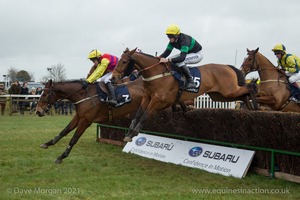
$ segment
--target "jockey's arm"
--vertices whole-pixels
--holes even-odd
[[[94,72],[97,67],[97,66],[95,63],[91,68],[86,78],[87,80],[89,76]]]
[[[101,62],[94,71],[87,79],[88,84],[89,83],[92,83],[102,76],[105,72],[110,62],[108,59],[104,58],[101,61]]]
[[[171,53],[174,47],[171,45],[169,44],[171,43],[168,43],[167,47],[163,53],[158,57],[163,58],[167,58]]]

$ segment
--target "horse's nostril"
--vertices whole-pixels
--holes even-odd
[[[37,116],[38,115],[40,117],[44,116],[44,114],[42,112],[38,111],[35,112]]]

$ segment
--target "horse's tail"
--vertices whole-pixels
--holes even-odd
[[[237,76],[238,84],[239,86],[243,86],[246,85],[245,79],[241,71],[242,70],[240,70],[235,67],[231,65],[226,65],[228,66],[235,71],[235,72]]]
[[[256,94],[258,93],[257,80],[259,79],[252,79],[250,83],[245,85],[247,86],[247,87],[249,91],[249,95],[250,99],[248,100],[251,100],[251,104],[252,108],[250,109],[257,110],[259,109],[258,101],[257,103]]]

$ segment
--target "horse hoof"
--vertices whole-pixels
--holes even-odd
[[[48,147],[49,146],[45,144],[41,144],[40,147],[40,148],[47,149]]]
[[[128,137],[126,137],[122,140],[125,142],[132,142],[132,138]]]
[[[60,159],[56,159],[55,162],[55,164],[61,164],[62,162],[62,160]]]

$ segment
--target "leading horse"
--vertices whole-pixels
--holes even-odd
[[[124,139],[125,142],[131,142],[133,137],[138,134],[141,129],[144,122],[148,116],[152,115],[154,111],[165,109],[176,102],[189,100],[205,93],[209,94],[214,101],[230,101],[243,100],[250,108],[249,97],[250,95],[253,100],[255,104],[254,92],[245,85],[244,79],[239,70],[234,70],[234,68],[227,65],[213,64],[209,64],[197,67],[201,74],[201,78],[199,78],[195,81],[199,87],[199,90],[195,92],[189,92],[180,89],[178,82],[172,75],[172,72],[167,64],[160,63],[158,58],[147,54],[136,52],[136,49],[130,50],[126,49],[120,59],[116,67],[113,72],[112,80],[120,79],[123,75],[127,68],[135,64],[137,67],[143,79],[145,91],[141,105],[130,125],[128,134]]]
[[[132,82],[126,84],[130,95],[131,101],[119,107],[113,107],[106,104],[106,103],[99,100],[96,84],[90,84],[86,89],[82,89],[82,81],[80,80],[61,82],[54,83],[50,79],[46,85],[37,104],[36,110],[36,114],[41,117],[45,115],[45,114],[55,102],[63,99],[67,99],[75,105],[76,113],[69,124],[55,137],[49,141],[40,145],[40,147],[46,149],[50,146],[56,144],[61,139],[73,130],[77,128],[66,149],[56,160],[55,163],[60,164],[64,158],[66,158],[70,153],[73,147],[88,127],[93,123],[100,123],[107,122],[114,119],[124,117],[128,114],[133,113],[138,109],[142,99],[144,91],[143,86],[143,80],[140,78]]]
[[[291,93],[290,86],[287,77],[281,70],[276,67],[264,56],[259,52],[259,48],[253,50],[247,49],[247,56],[244,61],[241,67],[241,70],[245,77],[249,72],[257,71],[259,75],[260,79],[260,83],[257,98],[258,104],[265,105],[269,107],[273,110],[287,112],[300,112],[300,106],[296,103],[289,100]]]

